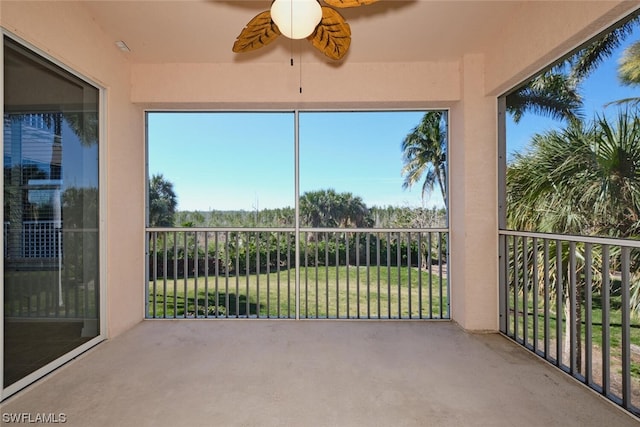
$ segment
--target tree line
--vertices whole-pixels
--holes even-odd
[[[446,208],[417,208],[390,206],[368,208],[363,204],[356,207],[356,215],[339,204],[335,206],[311,204],[308,198],[303,195],[301,199],[301,227],[336,228],[371,227],[380,228],[445,228],[447,223]],[[291,207],[272,209],[263,209],[259,211],[234,210],[188,211],[176,211],[169,226],[188,227],[293,227],[295,223],[295,210]],[[320,190],[312,193],[325,193],[332,194],[332,190]]]

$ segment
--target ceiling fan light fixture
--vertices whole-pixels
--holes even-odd
[[[282,34],[291,39],[302,39],[307,37],[313,33],[315,29],[322,19],[322,9],[317,0],[275,0],[271,7],[271,17]]]

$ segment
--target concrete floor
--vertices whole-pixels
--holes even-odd
[[[336,426],[639,426],[639,422],[593,392],[500,335],[470,335],[449,322],[237,321],[178,320],[174,321],[145,321],[125,334],[104,343],[3,403],[0,410],[4,414],[29,413],[63,413],[69,426]]]

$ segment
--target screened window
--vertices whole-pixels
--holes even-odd
[[[443,227],[447,225],[448,139],[448,119],[446,111],[363,111],[359,112],[308,112],[148,113],[149,225],[157,227],[176,226],[293,226],[295,222],[295,203],[299,199],[301,227]],[[295,127],[295,114],[299,115],[299,128]]]

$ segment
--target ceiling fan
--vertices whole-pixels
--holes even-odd
[[[252,19],[241,32],[233,46],[233,52],[240,53],[252,51],[267,45],[277,38],[281,34],[292,39],[301,39],[306,38],[315,47],[331,59],[338,60],[342,59],[349,48],[351,41],[351,33],[350,26],[335,8],[350,8],[374,3],[379,0],[323,0],[329,7],[320,5],[319,0],[274,0],[270,9],[259,14]]]

